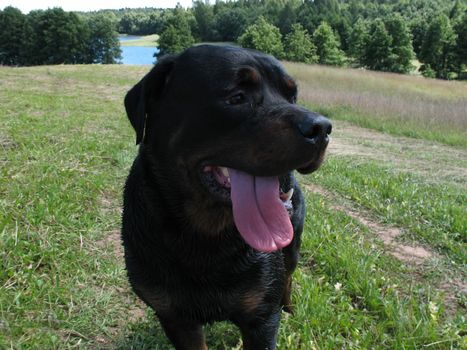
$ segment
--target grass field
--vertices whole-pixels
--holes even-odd
[[[138,39],[130,40],[120,42],[121,47],[122,46],[138,46],[155,47],[157,46],[157,42],[159,38],[159,35],[155,34],[144,36]]]
[[[308,208],[300,265],[294,276],[295,316],[283,315],[277,349],[466,349],[466,253],[467,153],[465,134],[467,93],[465,85],[410,77],[287,64],[288,70],[300,80],[302,103],[327,112],[334,118],[334,131],[327,161],[320,171],[312,175],[300,177],[306,196]],[[151,67],[95,65],[18,68],[0,67],[0,262],[0,349],[171,349],[157,321],[132,293],[126,280],[119,237],[122,186],[136,151],[133,132],[125,116],[122,101],[125,93]],[[226,322],[206,327],[210,349],[241,349],[238,331]]]
[[[346,69],[298,64],[285,65],[292,75],[298,78],[301,89],[301,95],[302,103],[335,119],[350,121],[361,126],[398,135],[427,139],[444,143],[450,145],[467,147],[467,84],[463,82],[451,82],[397,74],[367,71],[356,69]]]

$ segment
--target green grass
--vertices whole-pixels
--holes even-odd
[[[132,40],[124,41],[119,44],[122,46],[139,46],[152,47],[156,47],[158,44],[159,35],[155,34],[151,34],[153,35],[149,35],[143,36],[137,39]]]
[[[445,333],[439,327],[437,316],[430,312],[430,303],[438,305],[439,301],[436,296],[422,291],[423,287],[415,282],[407,284],[403,280],[408,277],[405,273],[404,268],[399,262],[382,255],[378,248],[372,247],[372,242],[368,241],[368,232],[343,213],[332,210],[320,196],[307,194],[308,216],[306,221],[301,268],[297,274],[299,291],[296,295],[297,315],[284,325],[282,343],[286,342],[285,348],[297,348],[310,349],[314,346],[319,349],[331,349],[344,348],[365,349],[381,347],[391,349],[418,348],[441,339],[455,339],[455,326]],[[293,346],[288,345],[286,339],[289,337]],[[449,342],[453,345],[457,342]]]
[[[111,66],[70,66],[18,68],[0,67],[0,252],[0,349],[66,349],[75,348],[98,349],[170,349],[168,343],[157,321],[132,293],[126,280],[119,242],[120,215],[122,186],[136,151],[133,132],[125,115],[122,101],[125,93],[150,68]],[[313,193],[306,193],[308,212],[303,240],[303,255],[296,273],[293,298],[296,311],[294,316],[283,316],[277,349],[420,349],[452,349],[465,347],[465,315],[447,301],[435,278],[388,255],[381,243],[367,228],[333,207],[329,199]],[[444,272],[459,273],[465,258],[462,247],[465,231],[465,192],[458,188],[427,183],[421,178],[361,159],[331,157],[321,171],[302,181],[314,181],[370,210],[384,222],[397,223],[416,239],[440,251],[441,256],[456,262],[456,267],[446,264]],[[225,322],[206,327],[210,349],[239,349],[239,334],[236,328]]]
[[[343,195],[357,204],[367,208],[379,215],[384,221],[407,228],[414,238],[419,241],[441,250],[452,260],[459,264],[465,264],[467,255],[465,248],[467,241],[467,194],[457,187],[446,184],[427,184],[423,178],[407,173],[394,171],[392,168],[372,162],[363,162],[355,157],[330,157],[320,171],[313,175],[313,181]]]

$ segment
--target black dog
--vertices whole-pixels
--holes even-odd
[[[129,91],[125,99],[125,107],[140,147],[125,187],[122,236],[129,279],[136,294],[155,311],[167,335],[177,349],[206,349],[202,325],[219,320],[230,320],[240,328],[245,349],[274,349],[281,309],[290,310],[291,275],[297,264],[305,210],[302,193],[292,174],[294,168],[303,174],[317,170],[322,161],[332,126],[327,119],[296,105],[297,86],[275,58],[258,52],[234,47],[202,45],[191,48],[176,56],[166,56],[136,85]]]

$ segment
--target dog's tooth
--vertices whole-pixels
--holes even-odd
[[[294,189],[292,188],[286,193],[282,195],[284,196],[281,196],[283,200],[284,201],[288,201],[292,198],[294,191]]]
[[[220,169],[222,173],[225,177],[229,178],[229,173],[227,168],[225,167],[220,167]]]

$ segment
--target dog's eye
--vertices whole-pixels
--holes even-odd
[[[245,100],[245,95],[242,93],[238,93],[228,98],[226,102],[230,105],[235,105],[243,103]]]

